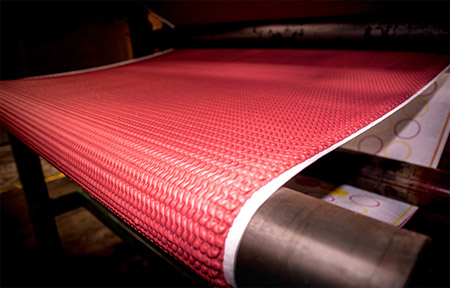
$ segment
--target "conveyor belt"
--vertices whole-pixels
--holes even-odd
[[[196,50],[178,50],[153,58],[116,67],[75,74],[36,79],[26,79],[0,82],[0,124],[79,184],[90,194],[149,239],[215,285],[234,284],[234,259],[242,233],[256,210],[283,183],[318,158],[401,107],[433,80],[448,64],[448,55],[426,53],[320,50],[200,49]]]

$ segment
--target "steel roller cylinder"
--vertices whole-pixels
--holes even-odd
[[[235,274],[237,287],[296,287],[300,286],[313,287],[401,287],[405,285],[428,238],[421,234],[397,228],[393,226],[330,204],[286,188],[281,188],[261,207],[253,217],[242,237],[236,260]]]

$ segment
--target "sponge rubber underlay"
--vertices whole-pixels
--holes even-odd
[[[253,213],[271,194],[290,178],[325,153],[372,126],[407,102],[435,78],[448,64],[448,56],[428,53],[330,50],[224,49],[197,49],[193,50],[176,50],[156,57],[109,68],[72,74],[34,79],[24,79],[0,82],[0,122],[4,127],[82,187],[87,192],[150,240],[188,266],[212,284],[219,286],[234,285],[234,261],[240,238]]]

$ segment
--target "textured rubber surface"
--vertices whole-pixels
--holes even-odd
[[[108,69],[58,77],[0,82],[0,119],[2,125],[85,189],[89,193],[148,238],[216,285],[226,286],[223,270],[224,243],[231,225],[246,201],[264,185],[279,175],[370,124],[406,100],[436,76],[449,63],[446,55],[419,53],[392,52],[314,50],[178,50],[155,58]]]

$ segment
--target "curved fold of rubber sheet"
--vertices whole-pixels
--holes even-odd
[[[84,188],[90,194],[149,239],[215,285],[234,284],[234,253],[247,222],[259,206],[284,182],[316,159],[352,136],[374,124],[403,104],[434,79],[448,64],[448,55],[420,53],[330,50],[266,50],[200,49],[196,50],[178,50],[153,58],[120,66],[75,74],[36,79],[25,79],[0,82],[0,119],[3,126]]]

